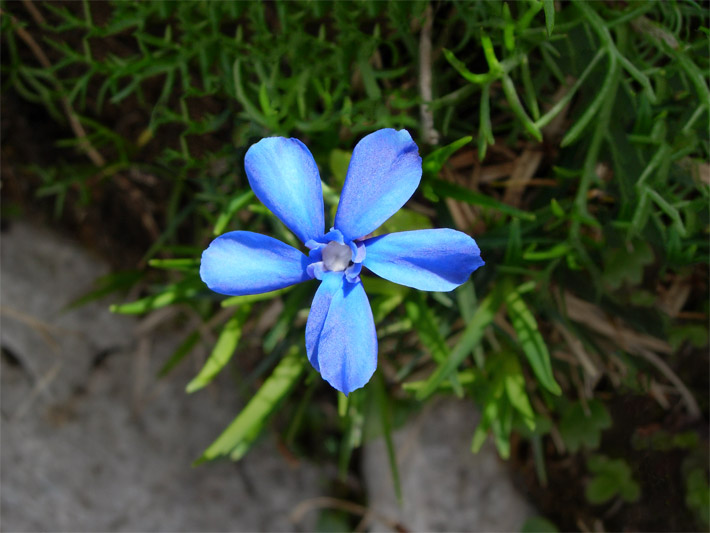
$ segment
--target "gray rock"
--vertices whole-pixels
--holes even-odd
[[[517,532],[533,513],[528,503],[514,487],[505,464],[498,457],[494,447],[488,441],[477,455],[470,452],[471,439],[480,414],[470,402],[447,399],[430,406],[393,434],[402,492],[403,506],[399,506],[397,502],[384,440],[380,439],[366,445],[364,452],[364,469],[370,505],[374,520],[372,525],[373,531],[390,531],[393,523],[399,523],[409,531],[424,532],[449,532],[488,531]]]
[[[320,471],[312,465],[291,466],[277,451],[274,443],[266,437],[241,463],[222,462],[194,467],[190,465],[235,416],[242,404],[232,386],[218,384],[188,397],[183,390],[196,368],[186,363],[165,379],[155,380],[156,372],[176,347],[181,333],[168,331],[140,334],[138,319],[110,314],[105,301],[62,313],[65,304],[89,290],[94,279],[109,269],[69,241],[23,223],[15,223],[2,235],[0,301],[2,313],[2,404],[0,512],[4,531],[287,531],[312,527],[315,512],[304,523],[292,524],[288,516],[297,503],[320,494]]]

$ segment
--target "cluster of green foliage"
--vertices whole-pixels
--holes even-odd
[[[32,25],[13,16],[2,16],[2,33],[7,44],[3,78],[21,97],[44,106],[57,122],[67,123],[67,103],[88,135],[65,142],[83,154],[91,144],[104,155],[104,166],[72,159],[44,173],[41,194],[55,196],[59,210],[68,190],[89,192],[125,169],[139,169],[169,184],[161,235],[143,257],[152,267],[139,278],[153,282],[147,297],[113,307],[118,313],[145,313],[176,303],[189,307],[219,335],[203,368],[187,387],[189,393],[206,387],[240,349],[241,332],[279,298],[283,309],[261,343],[264,361],[239,383],[252,399],[200,459],[242,458],[276,412],[289,413],[284,439],[293,446],[304,429],[321,424],[313,413],[315,391],[329,390],[306,363],[302,327],[316,284],[307,284],[269,294],[222,299],[206,290],[198,275],[199,255],[211,238],[234,228],[267,233],[298,247],[295,237],[253,197],[243,172],[243,155],[250,144],[270,134],[303,139],[320,164],[327,213],[334,213],[352,147],[361,135],[383,127],[408,128],[424,157],[424,178],[415,200],[427,209],[404,209],[384,225],[383,232],[454,225],[446,200],[471,205],[478,219],[474,227],[458,227],[476,237],[487,265],[453,293],[424,294],[371,277],[364,278],[380,336],[380,369],[367,388],[338,399],[340,464],[346,471],[351,453],[371,435],[384,434],[393,457],[391,432],[400,415],[441,394],[473,397],[483,412],[471,446],[477,451],[490,433],[502,457],[510,456],[512,431],[531,440],[541,481],[546,477],[541,440],[552,431],[567,450],[595,449],[610,420],[603,403],[594,398],[595,386],[613,369],[624,368],[619,387],[644,392],[652,380],[667,381],[668,374],[622,339],[603,335],[593,322],[569,313],[567,294],[610,316],[635,334],[673,340],[666,357],[685,344],[707,345],[706,325],[670,315],[657,305],[660,289],[676,279],[690,279],[708,259],[708,131],[710,107],[707,11],[693,1],[562,2],[532,0],[525,2],[347,2],[114,2],[97,23],[96,5],[86,2],[77,9],[41,4],[46,17],[39,40],[58,59],[47,69],[28,59],[17,29]],[[495,183],[468,187],[445,180],[454,153],[467,150],[480,166],[496,161],[492,146],[543,151],[544,159],[536,174],[546,186],[526,187],[517,205],[504,202]],[[600,502],[618,491],[625,500],[637,497],[638,487],[624,470],[622,483],[606,483],[619,465],[612,459],[592,459],[589,497]],[[133,138],[118,134],[101,118],[106,109],[122,109],[130,104],[146,119]],[[431,102],[423,102],[420,90],[420,33],[431,16]],[[166,373],[204,340],[196,327],[163,368]],[[428,146],[419,113],[423,104],[431,114],[444,147]],[[97,295],[121,287],[126,277],[106,278]],[[707,317],[708,300],[697,299],[688,310]],[[7,4],[2,11],[19,17],[20,5]],[[187,226],[192,241],[179,238]]]

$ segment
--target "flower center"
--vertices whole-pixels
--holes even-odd
[[[350,246],[333,241],[331,241],[322,249],[322,258],[325,269],[331,271],[345,271],[352,259],[352,251]]]

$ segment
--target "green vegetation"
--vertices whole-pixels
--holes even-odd
[[[163,371],[168,372],[201,345],[210,355],[187,392],[200,390],[243,349],[260,351],[260,364],[241,370],[237,384],[251,401],[199,460],[244,456],[273,417],[286,445],[298,453],[334,457],[346,473],[352,453],[369,437],[386,434],[391,459],[395,456],[390,432],[424,403],[443,393],[473,398],[483,414],[478,428],[470,427],[474,451],[491,435],[501,456],[510,457],[518,434],[530,442],[538,480],[547,482],[543,441],[555,443],[555,453],[595,451],[613,420],[604,404],[624,394],[642,395],[690,421],[708,418],[707,369],[710,90],[708,86],[708,11],[692,0],[611,2],[364,2],[143,2],[2,4],[3,88],[20,101],[41,107],[52,122],[58,156],[51,166],[27,160],[18,165],[37,196],[50,201],[57,218],[70,206],[88,210],[107,194],[132,205],[126,225],[144,238],[137,270],[102,279],[94,297],[140,285],[142,298],[113,306],[118,313],[144,313],[177,304],[193,325]],[[269,234],[298,247],[291,233],[253,196],[243,172],[243,157],[249,145],[270,134],[301,138],[321,163],[327,216],[332,219],[352,148],[361,136],[382,127],[408,128],[424,159],[423,183],[408,206],[384,225],[382,232],[428,227],[454,227],[475,237],[487,264],[453,293],[422,294],[370,276],[364,279],[380,336],[379,373],[366,388],[338,401],[338,419],[325,418],[321,406],[337,398],[306,362],[303,338],[305,319],[315,283],[263,295],[221,300],[198,280],[198,257],[213,235],[239,228]],[[618,495],[627,503],[646,496],[626,463],[591,456],[587,464],[595,475],[586,496],[596,504]],[[707,463],[688,478],[688,505],[705,517],[700,501],[707,492]],[[263,340],[242,336],[269,312]],[[314,451],[298,443],[309,432],[323,435]]]

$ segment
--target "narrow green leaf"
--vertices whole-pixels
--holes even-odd
[[[485,157],[488,145],[495,144],[495,139],[493,134],[490,113],[490,84],[488,83],[482,87],[480,106],[480,113],[479,134],[478,145],[479,159],[482,161]]]
[[[615,93],[618,82],[617,71],[618,67],[616,54],[606,51],[609,61],[609,70],[601,86],[598,90],[597,95],[577,121],[570,128],[562,140],[560,144],[563,147],[569,146],[578,140],[586,128],[598,115],[599,108],[605,102],[609,105],[613,104],[615,97]]]
[[[675,228],[677,230],[681,237],[687,237],[687,232],[685,226],[681,218],[679,211],[669,203],[656,191],[650,188],[646,188],[646,192],[649,198],[654,201],[663,212],[665,212],[672,221]]]
[[[235,306],[244,305],[266,300],[270,300],[276,297],[287,293],[292,290],[295,286],[291,286],[284,288],[264,293],[249,295],[233,296],[226,299],[221,302],[221,306],[225,308]]]
[[[550,207],[552,212],[556,217],[560,218],[564,218],[565,216],[565,212],[564,210],[559,203],[555,198],[552,198],[550,202]]]
[[[339,475],[342,481],[347,480],[348,468],[353,451],[362,445],[365,421],[362,405],[364,397],[360,391],[355,391],[348,396],[338,392],[338,408],[339,414],[345,422],[345,433],[341,442],[339,457]]]
[[[474,313],[476,301],[476,296],[472,282],[469,280],[454,290],[457,300],[458,306],[461,316],[465,322],[469,322],[472,318]]]
[[[512,422],[513,412],[511,404],[506,397],[502,397],[498,404],[498,415],[491,420],[491,429],[494,436],[496,447],[501,458],[506,459],[510,458],[510,435],[512,427]]]
[[[254,198],[254,194],[252,190],[250,190],[238,196],[234,197],[220,214],[216,222],[212,233],[217,236],[222,234],[231,220],[238,211],[244,207]]]
[[[441,147],[433,151],[424,158],[422,164],[423,172],[435,176],[439,173],[443,166],[454,153],[464,146],[472,141],[473,137],[471,136],[465,136],[443,147]]]
[[[515,114],[522,123],[524,128],[538,141],[542,143],[542,133],[525,111],[517,94],[514,83],[508,74],[503,74],[502,81],[502,85],[504,93],[513,113]]]
[[[595,55],[589,63],[581,75],[572,86],[564,95],[560,100],[556,102],[554,106],[541,117],[534,122],[539,128],[543,128],[553,120],[569,103],[583,84],[598,62],[602,59],[606,52],[605,49],[601,49]]]
[[[421,293],[417,293],[414,301],[408,301],[406,304],[407,315],[412,322],[413,327],[422,343],[429,351],[433,360],[439,364],[443,364],[448,358],[450,353],[445,339],[441,334],[434,315],[427,304],[426,299]],[[451,378],[452,385],[457,396],[463,397],[463,391],[456,377],[456,373],[452,373]]]
[[[238,309],[235,313],[225,324],[215,346],[198,375],[189,382],[186,388],[186,393],[192,393],[203,388],[210,383],[219,372],[229,361],[233,355],[236,349],[241,336],[242,328],[249,315],[251,308],[249,305],[244,305]]]
[[[537,322],[520,295],[513,287],[507,284],[507,293],[505,299],[507,310],[513,326],[518,336],[518,340],[538,380],[550,392],[557,395],[561,394],[561,390],[554,378],[548,349],[538,329]]]
[[[555,17],[555,13],[554,0],[542,0],[545,17],[547,34],[548,34],[548,37],[551,36],[554,28]]]
[[[435,193],[445,197],[449,197],[475,205],[492,208],[512,216],[517,216],[524,220],[532,221],[536,218],[535,214],[526,212],[498,201],[490,197],[461,186],[437,178],[427,180],[427,184],[430,185]]]
[[[186,355],[190,353],[201,337],[199,330],[196,330],[186,337],[185,339],[161,368],[158,373],[158,377],[164,377],[178,364],[183,360]]]
[[[463,334],[458,343],[450,353],[447,360],[437,368],[417,394],[417,399],[421,401],[427,398],[437,390],[444,380],[448,379],[470,353],[473,348],[480,342],[486,328],[493,320],[503,300],[502,284],[499,284],[480,304],[473,317],[464,330]]]
[[[508,3],[503,3],[504,30],[503,28],[504,36],[504,43],[507,50],[511,52],[515,49],[515,25],[512,19]]]
[[[127,289],[140,280],[143,275],[141,271],[135,270],[112,273],[101,277],[95,280],[94,285],[96,288],[74,300],[62,309],[62,313],[82,306],[88,303],[102,298],[114,292],[121,290]]]
[[[309,305],[308,295],[310,290],[309,284],[304,283],[296,285],[293,291],[289,293],[284,302],[284,307],[276,323],[266,335],[263,340],[263,348],[266,353],[271,353],[279,342],[285,338],[287,333],[292,329],[294,319],[297,315],[298,311]]]
[[[520,366],[513,354],[505,354],[505,372],[502,378],[506,394],[510,403],[521,416],[525,424],[531,431],[535,429],[535,415],[527,394],[525,387],[525,379]]]
[[[307,359],[295,345],[281,361],[246,406],[225,430],[207,449],[195,463],[197,464],[223,456],[231,455],[233,459],[237,460],[245,454],[259,435],[269,417],[296,383],[306,366]]]
[[[447,60],[462,77],[473,84],[483,84],[491,82],[496,77],[491,75],[491,73],[481,74],[474,74],[467,69],[464,63],[457,59],[453,53],[444,47],[443,51],[444,55]]]
[[[148,261],[149,266],[157,268],[172,270],[193,270],[200,265],[200,258],[176,258],[174,259],[152,259]]]
[[[540,117],[539,106],[537,100],[537,90],[536,92],[532,79],[529,64],[528,56],[524,55],[520,63],[522,80],[524,89],[525,100],[534,120],[537,121]]]
[[[110,305],[110,311],[115,313],[124,314],[142,314],[192,297],[198,293],[202,288],[202,282],[198,280],[190,279],[169,286],[160,293],[146,297],[136,301],[123,304]]]
[[[390,405],[385,386],[384,378],[381,372],[377,372],[373,381],[374,394],[382,427],[395,492],[398,501],[401,505],[402,499],[402,494],[399,473],[392,435],[391,412]]]
[[[522,240],[520,224],[520,218],[514,218],[511,222],[509,226],[505,257],[504,261],[506,265],[518,265],[522,256]]]
[[[381,91],[379,86],[376,81],[373,69],[369,62],[366,60],[362,60],[357,63],[368,98],[372,100],[379,100],[381,97]]]
[[[563,257],[569,254],[572,249],[568,243],[560,243],[546,250],[532,250],[526,251],[523,255],[523,259],[527,261],[547,261],[559,257]]]
[[[482,33],[481,39],[481,43],[486,60],[488,64],[490,73],[494,78],[498,78],[504,70],[501,65],[496,56],[494,47],[492,41],[488,35]]]
[[[242,105],[250,118],[259,124],[266,127],[268,126],[268,121],[248,98],[245,93],[242,85],[241,72],[241,59],[236,59],[233,64],[233,82],[235,87],[235,91],[237,99]]]

